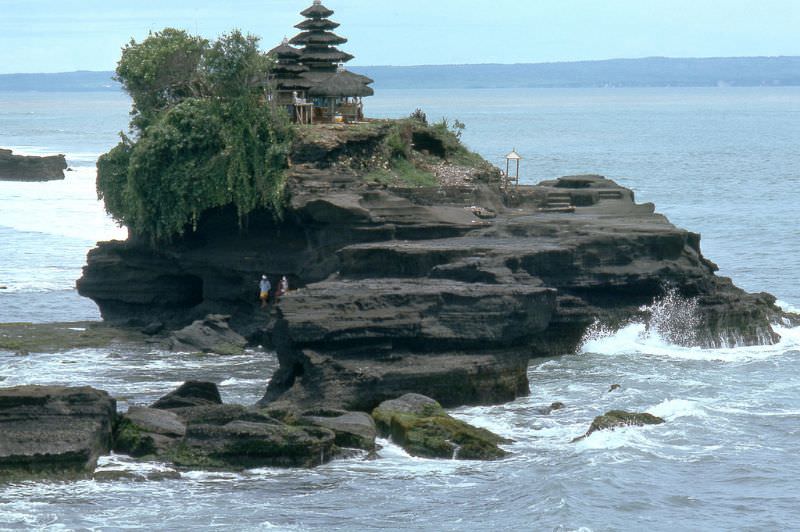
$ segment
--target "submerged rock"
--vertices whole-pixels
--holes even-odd
[[[594,432],[600,430],[613,430],[619,427],[652,425],[666,422],[661,418],[648,413],[635,413],[619,410],[613,410],[595,418],[591,424],[588,430],[584,435],[577,437],[572,440],[573,443],[582,440],[589,436]]]
[[[0,389],[0,477],[24,478],[34,475],[77,475],[91,473],[99,457],[110,450],[112,438],[112,427],[116,414],[116,401],[105,392],[88,387],[36,386],[20,386],[11,388]]]
[[[64,179],[64,172],[67,168],[66,160],[64,155],[42,156],[30,156],[14,155],[12,151],[7,149],[0,149],[0,180],[41,181]]]
[[[549,415],[554,411],[559,410],[565,408],[564,403],[560,402],[554,402],[549,405],[535,409],[535,413],[542,415]]]
[[[490,460],[505,457],[508,453],[497,446],[501,443],[509,443],[509,440],[494,434],[487,430],[475,427],[448,415],[436,400],[417,394],[407,394],[397,399],[384,401],[371,413],[382,436],[389,437],[413,456],[475,460]]]
[[[228,323],[230,316],[218,315],[208,315],[202,320],[198,320],[183,329],[173,332],[170,337],[170,348],[174,351],[196,351],[226,355],[237,355],[242,354],[247,343],[246,339],[231,329]]]

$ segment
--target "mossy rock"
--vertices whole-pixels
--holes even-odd
[[[22,354],[41,352],[58,352],[75,349],[100,348],[119,343],[143,343],[147,337],[137,330],[109,326],[100,322],[70,322],[68,323],[44,323],[40,324],[26,323],[8,323],[0,324],[0,351],[7,351]]]
[[[128,419],[123,417],[118,422],[115,431],[113,449],[117,452],[127,454],[134,457],[141,457],[156,454],[156,446],[152,436]]]
[[[586,433],[572,440],[574,442],[579,441],[587,437],[596,431],[603,430],[613,430],[618,427],[651,425],[662,424],[666,420],[648,413],[637,413],[620,410],[613,410],[607,412],[603,415],[595,417]]]
[[[437,402],[429,398],[415,394],[409,394],[396,400],[386,401],[376,408],[372,414],[379,432],[383,437],[389,437],[413,456],[432,458],[450,458],[470,460],[492,460],[507,456],[507,452],[497,446],[502,443],[509,443],[509,441],[485,429],[475,427],[467,423],[449,416]]]

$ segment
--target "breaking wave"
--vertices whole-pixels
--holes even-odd
[[[774,325],[774,329],[782,339],[772,346],[768,342],[754,346],[745,346],[740,343],[731,345],[721,340],[722,347],[700,347],[697,333],[700,322],[697,311],[697,299],[684,299],[671,290],[651,305],[640,308],[648,318],[631,322],[614,329],[596,321],[586,332],[581,343],[580,352],[614,356],[639,353],[694,360],[710,360],[726,362],[764,358],[800,348],[800,327]]]

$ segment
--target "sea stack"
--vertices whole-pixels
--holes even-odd
[[[13,154],[12,150],[0,149],[0,180],[27,181],[43,181],[64,179],[67,166],[66,160],[63,154],[48,156],[26,156]]]

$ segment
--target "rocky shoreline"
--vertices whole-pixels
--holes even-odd
[[[235,210],[223,207],[203,213],[192,232],[158,248],[143,240],[104,242],[90,252],[77,289],[98,304],[106,324],[91,331],[82,326],[62,327],[48,342],[34,340],[24,324],[0,329],[0,348],[25,354],[42,346],[103,344],[121,336],[182,351],[236,354],[250,342],[276,350],[280,364],[259,402],[252,406],[222,404],[213,383],[189,383],[149,407],[137,406],[118,417],[107,394],[95,390],[103,415],[80,452],[69,449],[40,453],[43,469],[63,463],[85,475],[99,454],[113,450],[182,467],[221,468],[319,465],[354,448],[374,453],[376,435],[388,437],[420,457],[502,459],[504,439],[453,419],[441,409],[463,405],[500,404],[530,393],[526,372],[531,359],[573,352],[593,327],[616,328],[637,319],[672,343],[707,346],[772,344],[779,340],[772,323],[800,323],[798,316],[783,312],[770,294],[748,294],[735,286],[700,252],[700,236],[674,226],[650,204],[636,204],[633,192],[599,175],[569,176],[531,186],[505,187],[499,171],[425,125],[403,122],[408,162],[415,164],[414,183],[394,171],[384,149],[398,127],[390,121],[356,126],[316,126],[305,131],[294,144],[287,180],[287,204],[282,217],[256,210],[241,227]],[[49,403],[70,404],[73,389],[0,389],[11,413],[1,420],[50,419]],[[616,411],[596,420],[589,431],[660,422],[641,413]],[[265,273],[275,282],[285,274],[292,289],[262,310],[257,297],[258,280]],[[9,472],[16,461],[28,473],[33,462],[13,449],[0,453]],[[20,429],[17,448],[48,439]],[[39,400],[36,412],[28,410],[26,394]],[[420,171],[438,184],[419,185]],[[543,414],[564,406],[554,402]]]
[[[19,386],[0,390],[0,481],[31,478],[77,478],[93,475],[99,457],[114,452],[183,469],[239,470],[258,467],[315,467],[337,457],[359,452],[367,459],[376,451],[378,435],[391,438],[414,456],[492,461],[507,455],[498,445],[509,441],[450,417],[435,400],[412,393],[381,404],[372,414],[328,409],[305,411],[223,404],[216,384],[190,380],[149,406],[131,406],[125,413],[117,414],[115,400],[107,392],[88,387],[40,386]]]

